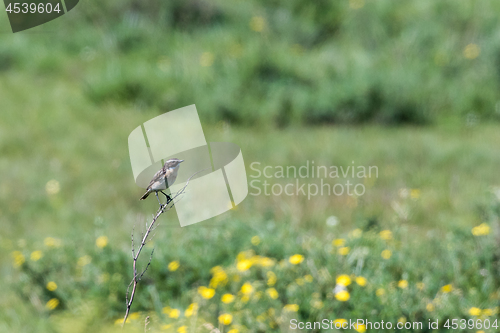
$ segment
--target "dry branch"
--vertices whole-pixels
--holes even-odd
[[[175,193],[167,203],[160,206],[149,225],[146,220],[146,231],[141,236],[141,242],[136,251],[135,249],[134,242],[134,231],[132,231],[131,239],[132,243],[133,273],[133,277],[127,288],[126,295],[126,310],[122,325],[123,328],[129,315],[130,311],[137,289],[138,282],[139,282],[149,267],[153,256],[154,250],[151,253],[148,264],[138,275],[137,268],[137,262],[140,254],[144,247],[150,239],[152,239],[154,235],[149,239],[148,238],[150,234],[157,226],[156,222],[161,215],[162,214],[172,209],[176,202],[182,198],[180,197],[184,192],[190,181],[196,174],[206,170],[202,170],[194,174],[189,178],[184,186]],[[129,297],[130,286],[132,290]]]

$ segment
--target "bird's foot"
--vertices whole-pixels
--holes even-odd
[[[160,192],[165,196],[167,200],[166,202],[167,206],[172,200],[173,202],[173,200],[170,195],[167,194],[162,191]]]

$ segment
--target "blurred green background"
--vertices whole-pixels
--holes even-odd
[[[130,237],[133,227],[137,233],[158,207],[154,198],[139,203],[142,190],[135,185],[128,157],[127,137],[134,128],[159,114],[195,103],[208,141],[229,141],[240,145],[249,176],[254,175],[249,164],[299,166],[314,160],[317,165],[377,165],[379,177],[365,179],[366,194],[362,196],[250,196],[234,210],[198,225],[180,229],[174,211],[162,216],[157,233],[144,254],[144,266],[153,247],[156,251],[132,307],[133,314],[125,330],[144,332],[144,318],[149,315],[151,331],[210,332],[212,326],[226,333],[287,331],[290,317],[305,321],[367,318],[373,321],[424,322],[424,329],[403,331],[426,332],[427,320],[473,319],[476,326],[454,330],[494,332],[499,329],[477,327],[478,322],[498,323],[500,256],[498,167],[500,163],[500,34],[497,1],[452,1],[324,0],[218,1],[198,0],[148,1],[112,0],[104,2],[81,1],[75,9],[53,22],[12,35],[6,15],[0,15],[0,246],[0,280],[6,291],[0,301],[0,332],[118,332],[125,308],[125,290],[131,278]],[[272,179],[275,183],[295,181]]]

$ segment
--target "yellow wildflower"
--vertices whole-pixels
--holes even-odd
[[[284,306],[283,310],[286,312],[297,312],[299,310],[299,306],[296,304],[288,304]]]
[[[253,291],[253,286],[248,282],[242,285],[241,290],[241,291],[244,295],[248,295],[252,293]]]
[[[341,255],[347,255],[350,251],[350,247],[341,247],[340,249],[339,247],[338,253]]]
[[[485,309],[482,311],[482,315],[489,317],[489,316],[493,316],[494,314],[494,310],[490,309]]]
[[[185,310],[185,314],[184,312],[185,317],[190,317],[197,312],[198,308],[198,304],[197,303],[193,303],[189,305],[189,307]]]
[[[174,318],[175,319],[179,318],[180,314],[180,310],[176,309],[172,309],[169,313],[168,315],[170,318]]]
[[[226,314],[221,314],[218,318],[219,322],[225,325],[230,325],[232,321],[233,318],[231,314],[225,313]]]
[[[60,241],[62,240],[51,237],[47,237],[44,239],[44,243],[46,246],[51,248],[60,247],[62,242]]]
[[[294,265],[296,265],[302,263],[304,259],[304,256],[299,254],[295,254],[289,258],[289,262]]]
[[[482,225],[477,226],[472,229],[472,234],[475,236],[479,236],[488,235],[490,232],[490,228],[488,224],[484,223],[480,224]]]
[[[366,326],[363,324],[355,324],[355,330],[360,333],[362,333],[366,332]]]
[[[108,237],[106,236],[101,236],[96,239],[96,246],[100,248],[103,248],[107,246],[108,242]]]
[[[464,49],[463,53],[465,57],[466,58],[470,60],[474,59],[478,57],[480,53],[480,49],[478,45],[473,43],[469,44],[464,48]]]
[[[335,328],[339,329],[345,326],[348,322],[346,319],[340,318],[335,320],[333,321],[335,322],[333,322],[335,326]]]
[[[182,326],[177,329],[177,332],[179,333],[187,333],[187,331],[188,327],[185,325]]]
[[[309,283],[310,283],[314,280],[313,279],[312,275],[309,274],[304,276],[304,280]]]
[[[140,313],[138,312],[134,312],[129,315],[129,319],[134,320],[139,319],[140,315]]]
[[[213,275],[209,285],[210,287],[215,289],[216,288],[220,285],[222,286],[227,284],[228,280],[228,278],[227,274],[221,266],[216,266],[211,269],[211,272]]]
[[[418,199],[419,198],[421,193],[420,189],[411,189],[410,193],[410,197],[414,200]]]
[[[168,267],[167,265],[169,271],[176,271],[180,266],[180,265],[179,261],[171,261],[168,265]]]
[[[256,255],[252,256],[249,260],[251,261],[252,265],[259,265],[262,261],[263,257],[262,257],[258,255]]]
[[[349,237],[352,238],[360,238],[362,235],[362,230],[358,228],[353,230],[349,233]]]
[[[386,249],[387,250],[383,250],[381,254],[382,258],[387,260],[388,259],[392,256],[392,252],[391,251]]]
[[[448,293],[452,291],[453,290],[453,286],[450,284],[448,284],[444,286],[441,289],[442,292],[444,293]]]
[[[335,247],[340,247],[344,246],[346,241],[344,240],[346,239],[335,239],[332,241],[332,245],[337,246]]]
[[[277,279],[277,278],[274,272],[270,271],[268,271],[267,274],[267,279],[268,277],[267,284],[268,286],[272,286],[276,283]]]
[[[431,312],[435,310],[435,307],[433,303],[428,303],[426,306],[427,311]]]
[[[321,300],[311,300],[310,302],[312,307],[317,308],[315,309],[319,309],[323,308],[324,304]]]
[[[239,333],[239,330],[237,329],[232,329],[227,332],[228,333]]]
[[[366,286],[367,282],[366,278],[359,276],[360,277],[356,277],[355,280],[356,283],[361,286]]]
[[[55,291],[57,288],[57,284],[53,281],[49,281],[51,282],[48,282],[46,286],[47,290],[51,291]]]
[[[381,288],[380,288],[376,290],[376,295],[380,297],[384,295],[385,295],[385,289]]]
[[[204,286],[200,286],[198,289],[198,293],[204,298],[207,299],[211,299],[215,294],[215,290],[211,288],[208,288]]]
[[[259,259],[258,264],[264,267],[270,267],[274,265],[275,263],[276,262],[272,259],[267,257],[259,257]]]
[[[473,307],[469,309],[468,313],[472,316],[479,316],[481,313],[481,309],[476,307]]]
[[[13,253],[12,251],[13,262],[14,260],[13,265],[14,267],[18,267],[22,265],[25,261],[25,258],[23,254],[19,251],[14,251]]]
[[[279,295],[275,288],[268,288],[266,291],[266,292],[269,296],[270,297],[273,299],[277,299]]]
[[[47,302],[45,306],[48,310],[52,310],[56,308],[59,304],[60,303],[58,299],[56,298],[52,298]]]
[[[254,256],[254,251],[252,250],[246,250],[248,251],[243,251],[239,253],[238,252],[237,258],[236,256],[237,261],[242,261],[246,259],[248,259]]]
[[[302,278],[297,278],[295,281],[299,286],[303,286],[305,282],[306,281]]]
[[[237,269],[240,271],[247,271],[252,265],[252,261],[247,259],[240,261],[238,261],[237,265]]]
[[[344,286],[347,286],[351,284],[351,279],[348,275],[344,274],[340,275],[336,278],[336,284]]]
[[[350,299],[350,295],[348,291],[344,290],[342,290],[335,294],[335,298],[340,301],[344,302]]]
[[[31,261],[38,261],[43,256],[42,251],[38,250],[37,251],[33,251],[30,256]]]
[[[226,304],[232,303],[234,301],[235,297],[234,295],[227,293],[222,296],[221,301]]]
[[[81,267],[88,265],[91,261],[91,257],[89,255],[85,255],[85,256],[80,257],[77,262],[77,265]]]
[[[384,240],[389,240],[393,238],[392,232],[389,230],[384,230],[379,233],[380,238]]]
[[[408,282],[405,280],[400,280],[398,283],[398,287],[402,289],[406,289],[408,286]]]

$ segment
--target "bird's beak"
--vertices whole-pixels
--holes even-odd
[[[179,164],[180,163],[185,161],[184,160],[180,160]]]

